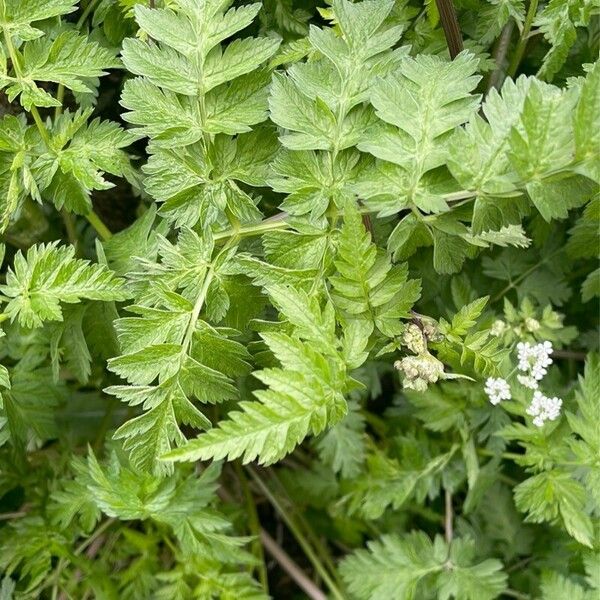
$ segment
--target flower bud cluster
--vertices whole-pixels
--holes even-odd
[[[435,383],[441,378],[444,373],[444,367],[443,363],[427,352],[416,356],[408,356],[394,363],[395,368],[404,373],[403,384],[404,389],[412,389],[418,391],[425,391],[430,383]]]
[[[412,352],[418,355],[426,352],[426,341],[423,333],[420,327],[414,323],[410,323],[406,328],[403,335],[403,344]]]
[[[508,326],[506,322],[498,318],[492,325],[489,333],[493,336],[498,337],[502,336],[507,330]]]

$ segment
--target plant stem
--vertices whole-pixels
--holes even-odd
[[[570,359],[578,361],[585,361],[588,355],[584,352],[580,352],[567,350],[554,350],[552,355],[556,358],[565,359]]]
[[[61,214],[65,227],[70,244],[74,246],[76,254],[78,253],[78,239],[77,234],[72,216],[73,215],[64,209],[61,209]]]
[[[336,568],[329,551],[310,526],[303,514],[300,511],[294,510],[294,505],[280,481],[273,470],[270,471],[271,479],[277,485],[278,491],[282,496],[286,497],[288,501],[292,506],[293,515],[298,521],[301,528],[303,528],[305,533],[314,547],[321,560],[330,571],[336,581],[337,584],[341,586],[341,583],[336,576]]]
[[[323,579],[336,600],[344,600],[344,597],[338,588],[330,575],[316,555],[306,538],[272,493],[268,487],[251,467],[247,466],[246,468],[257,485],[284,521],[290,531],[296,539],[309,560],[315,569]]]
[[[453,516],[452,493],[447,489],[445,489],[445,513],[444,526],[446,543],[449,545],[452,543],[453,537],[453,522],[454,514]]]
[[[524,54],[533,22],[537,12],[538,0],[530,0],[528,10],[523,28],[521,32],[517,46],[513,55],[506,73],[508,77],[514,78]]]
[[[312,600],[327,600],[327,597],[315,584],[273,539],[266,531],[261,530],[260,535],[260,540],[266,549],[275,559],[278,563],[308,596]]]
[[[506,76],[506,72],[504,64],[506,59],[506,55],[510,44],[514,27],[514,21],[511,19],[504,27],[498,40],[493,55],[496,67],[490,76],[487,88],[487,92],[493,88],[500,89]]]
[[[511,290],[515,288],[517,284],[530,274],[540,267],[546,263],[563,249],[559,248],[553,252],[528,269],[517,277],[512,281],[502,290],[491,299],[490,303],[493,303],[504,297],[503,296]]]
[[[112,237],[112,233],[96,213],[93,209],[85,215],[85,217],[102,239],[104,242]]]
[[[255,556],[259,564],[258,566],[259,578],[265,592],[268,596],[268,578],[262,542],[263,534],[268,537],[267,533],[261,530],[260,521],[258,515],[255,502],[243,469],[239,461],[235,461],[234,466],[246,503],[248,518],[248,525],[251,532],[255,539],[252,544],[252,548]]]
[[[477,451],[479,455],[494,457],[499,456],[502,458],[509,460],[519,460],[524,458],[525,454],[520,454],[507,452],[495,453],[487,449],[483,448],[479,448]]]
[[[509,588],[504,590],[503,594],[512,598],[515,598],[519,600],[528,600],[532,597],[528,594],[525,594]]]
[[[262,233],[266,231],[281,229],[285,229],[289,227],[289,225],[285,220],[289,215],[285,211],[256,224],[243,227],[233,227],[213,234],[213,239],[216,240],[226,239],[233,236],[240,236],[238,237],[250,236]]]
[[[23,79],[23,75],[21,69],[20,59],[17,51],[13,44],[10,32],[5,28],[3,28],[3,34],[5,39],[8,52],[16,75],[18,79]],[[32,106],[29,112],[32,116],[42,138],[46,146],[50,146],[50,139],[46,128],[36,106]]]
[[[463,43],[455,8],[452,0],[436,0],[436,3],[451,59],[454,59],[463,49]]]
[[[77,556],[83,553],[87,547],[91,545],[98,538],[111,526],[118,520],[115,518],[110,518],[105,521],[95,530],[93,534],[79,545],[74,551],[74,555]]]
[[[10,520],[14,519],[21,518],[27,515],[27,511],[17,511],[13,512],[9,512],[0,514],[0,521],[5,520]]]

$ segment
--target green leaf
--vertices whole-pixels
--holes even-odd
[[[367,456],[365,472],[360,474],[352,483],[351,491],[346,498],[349,514],[358,513],[369,519],[379,519],[388,509],[399,510],[414,497],[421,498],[434,483],[434,479],[448,464],[454,453],[455,447],[443,454],[431,456],[428,445],[417,439],[406,437],[396,441],[403,445],[401,449],[402,455],[400,459],[387,456],[377,448]]]
[[[423,532],[412,532],[403,536],[395,535],[385,535],[380,540],[368,542],[368,550],[359,550],[342,561],[341,571],[350,591],[356,598],[368,600],[380,600],[395,598],[410,600],[432,596],[432,588],[438,592],[434,596],[445,600],[452,598],[464,598],[468,600],[492,600],[505,590],[507,577],[503,572],[501,561],[490,559],[475,563],[475,545],[471,540],[455,539],[449,548],[438,535],[433,543]]]
[[[293,151],[283,150],[277,154],[271,166],[273,173],[267,182],[275,191],[288,193],[287,197],[281,204],[281,208],[292,215],[305,215],[309,213],[315,219],[323,215],[331,203],[340,208],[354,201],[352,181],[360,167],[360,156],[357,152],[349,151],[340,152],[333,166],[327,154],[310,151]]]
[[[200,218],[206,226],[211,225],[227,208],[242,222],[255,221],[260,215],[253,199],[240,187],[239,182],[258,187],[266,184],[268,165],[275,151],[275,139],[271,131],[259,129],[233,139],[223,136],[217,136],[211,149],[208,153],[202,143],[176,149],[157,149],[143,169],[148,176],[145,181],[146,190],[162,203],[161,212],[179,226],[193,226]]]
[[[536,18],[534,25],[540,29],[546,40],[550,43],[551,47],[544,58],[538,76],[551,81],[566,61],[570,50],[577,39],[577,32],[576,27],[587,26],[593,12],[593,4],[584,0],[550,0]]]
[[[541,589],[544,600],[561,600],[565,598],[572,600],[593,600],[596,594],[592,590],[587,590],[577,583],[556,572],[547,572],[542,575]]]
[[[575,258],[589,258],[597,256],[597,247],[600,240],[600,234],[597,225],[600,220],[600,198],[595,198],[587,204],[582,215],[578,220],[574,227],[569,230],[569,238],[566,248],[569,256]]]
[[[527,513],[527,521],[538,523],[551,521],[561,520],[569,534],[582,544],[589,547],[593,547],[593,527],[591,519],[585,510],[585,488],[569,474],[555,470],[541,472],[519,484],[515,489],[515,501],[518,509]]]
[[[600,268],[589,273],[582,285],[581,291],[582,295],[582,301],[587,302],[596,297],[600,297]]]
[[[532,84],[533,79],[522,76],[513,82],[510,78],[506,80],[500,92],[494,89],[490,90],[482,106],[483,118],[477,114],[472,115],[466,127],[457,130],[449,145],[448,168],[464,189],[477,191],[478,199],[508,192],[514,188],[517,176],[508,158],[508,148],[511,130],[520,117],[528,91]],[[477,232],[492,226],[487,224],[478,227]],[[497,201],[492,202],[496,209]],[[509,202],[514,203],[512,197]],[[508,224],[503,222],[499,225]]]
[[[344,215],[344,223],[341,230],[335,264],[337,273],[330,278],[334,291],[332,295],[335,304],[341,309],[354,317],[360,316],[371,320],[385,336],[393,336],[399,333],[399,318],[410,316],[410,310],[420,295],[420,281],[408,279],[408,272],[405,266],[392,264],[387,254],[378,251],[364,225],[360,213],[352,208],[348,208]]]
[[[30,40],[43,35],[43,31],[31,25],[33,23],[72,12],[76,10],[77,0],[4,0],[3,7],[3,12],[0,16],[0,27],[23,40]]]
[[[304,294],[290,288],[270,287],[268,291],[274,303],[297,331],[294,337],[281,333],[263,333],[261,336],[273,354],[281,362],[281,367],[265,369],[253,375],[268,387],[253,392],[258,401],[243,401],[216,427],[181,448],[169,452],[164,458],[169,461],[192,461],[200,459],[219,459],[227,457],[231,460],[241,457],[244,463],[257,459],[262,464],[273,463],[292,451],[309,433],[317,434],[340,420],[346,412],[347,406],[343,393],[347,384],[344,366],[336,350],[335,323],[330,304],[322,312],[317,303]]]
[[[13,266],[7,273],[6,284],[1,286],[0,291],[9,299],[5,312],[14,320],[27,327],[40,327],[44,321],[62,320],[61,303],[75,303],[84,299],[109,301],[114,300],[123,300],[129,296],[123,287],[122,281],[104,266],[90,263],[89,261],[75,258],[75,249],[71,246],[60,246],[56,243],[31,246],[24,257],[20,250],[15,257]]]
[[[451,324],[449,324],[444,320],[440,320],[440,330],[445,336],[454,341],[461,337],[465,336],[476,324],[477,320],[482,313],[489,300],[489,296],[485,296],[474,301],[464,306],[453,316]]]
[[[278,125],[292,132],[284,135],[280,140],[285,147],[295,150],[306,150],[315,149],[326,150],[331,149],[335,130],[335,116],[323,101],[314,101],[303,93],[291,79],[281,74],[275,73],[271,87],[269,102],[271,119]]]
[[[332,470],[345,478],[355,477],[360,472],[360,468],[364,461],[366,449],[365,444],[365,419],[359,411],[359,406],[353,402],[348,402],[348,412],[341,421],[332,427],[317,440],[317,449],[322,462],[330,466]]]
[[[597,149],[600,145],[600,132],[594,127],[589,126],[594,120],[600,106],[600,61],[596,61],[591,69],[587,74],[580,91],[580,96],[574,114],[575,160],[583,162],[584,173],[597,182],[600,182],[600,170],[597,163]]]
[[[415,58],[407,58],[402,61],[398,72],[379,81],[372,90],[370,99],[376,110],[377,116],[390,125],[373,128],[366,132],[358,146],[360,150],[369,152],[378,158],[395,163],[406,171],[406,186],[404,192],[408,199],[424,210],[437,212],[445,207],[444,201],[434,203],[429,199],[421,181],[426,172],[444,164],[448,153],[448,141],[450,132],[469,119],[478,107],[479,98],[470,94],[480,78],[473,75],[477,68],[477,61],[466,52],[461,54],[453,62],[447,62],[436,56],[419,55]],[[425,197],[420,199],[422,193]]]
[[[26,43],[23,52],[22,78],[11,79],[0,76],[0,87],[7,87],[7,96],[12,100],[21,94],[20,100],[25,109],[30,110],[32,106],[57,106],[61,104],[36,84],[37,81],[60,83],[75,92],[90,94],[94,92],[88,80],[95,77],[99,77],[107,74],[107,69],[119,66],[112,50],[105,48],[72,30],[65,30],[53,39],[46,36]]]

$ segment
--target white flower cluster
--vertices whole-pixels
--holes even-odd
[[[547,367],[553,362],[550,356],[554,350],[550,341],[545,341],[535,345],[525,342],[521,342],[517,345],[518,355],[518,369],[526,374],[518,376],[519,382],[532,389],[537,389],[539,381],[547,374]]]
[[[521,342],[517,345],[518,357],[518,368],[522,373],[517,375],[518,382],[525,387],[534,390],[533,398],[525,413],[533,417],[533,424],[541,428],[548,421],[554,421],[559,417],[562,406],[562,400],[556,397],[548,398],[538,389],[539,383],[547,373],[547,369],[553,362],[550,356],[554,350],[550,341],[546,341],[533,345],[527,342]],[[492,405],[497,405],[503,400],[511,400],[511,391],[509,383],[505,379],[489,377],[486,381],[484,390]]]
[[[491,377],[486,380],[486,384],[484,389],[490,400],[493,405],[497,405],[503,400],[511,400],[511,391],[508,383],[505,379],[499,378],[493,378]]]
[[[562,405],[562,400],[556,397],[550,398],[546,397],[538,390],[536,390],[530,405],[525,412],[534,417],[533,422],[536,426],[541,427],[544,425],[547,420],[554,421],[560,416],[560,412]]]

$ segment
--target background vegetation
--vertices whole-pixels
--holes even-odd
[[[262,4],[223,0],[0,0],[0,229],[2,238],[0,384],[0,598],[103,599],[429,599],[485,600],[495,598],[593,599],[600,593],[600,368],[598,363],[600,71],[597,60],[600,25],[597,0],[361,0],[264,0]]]

